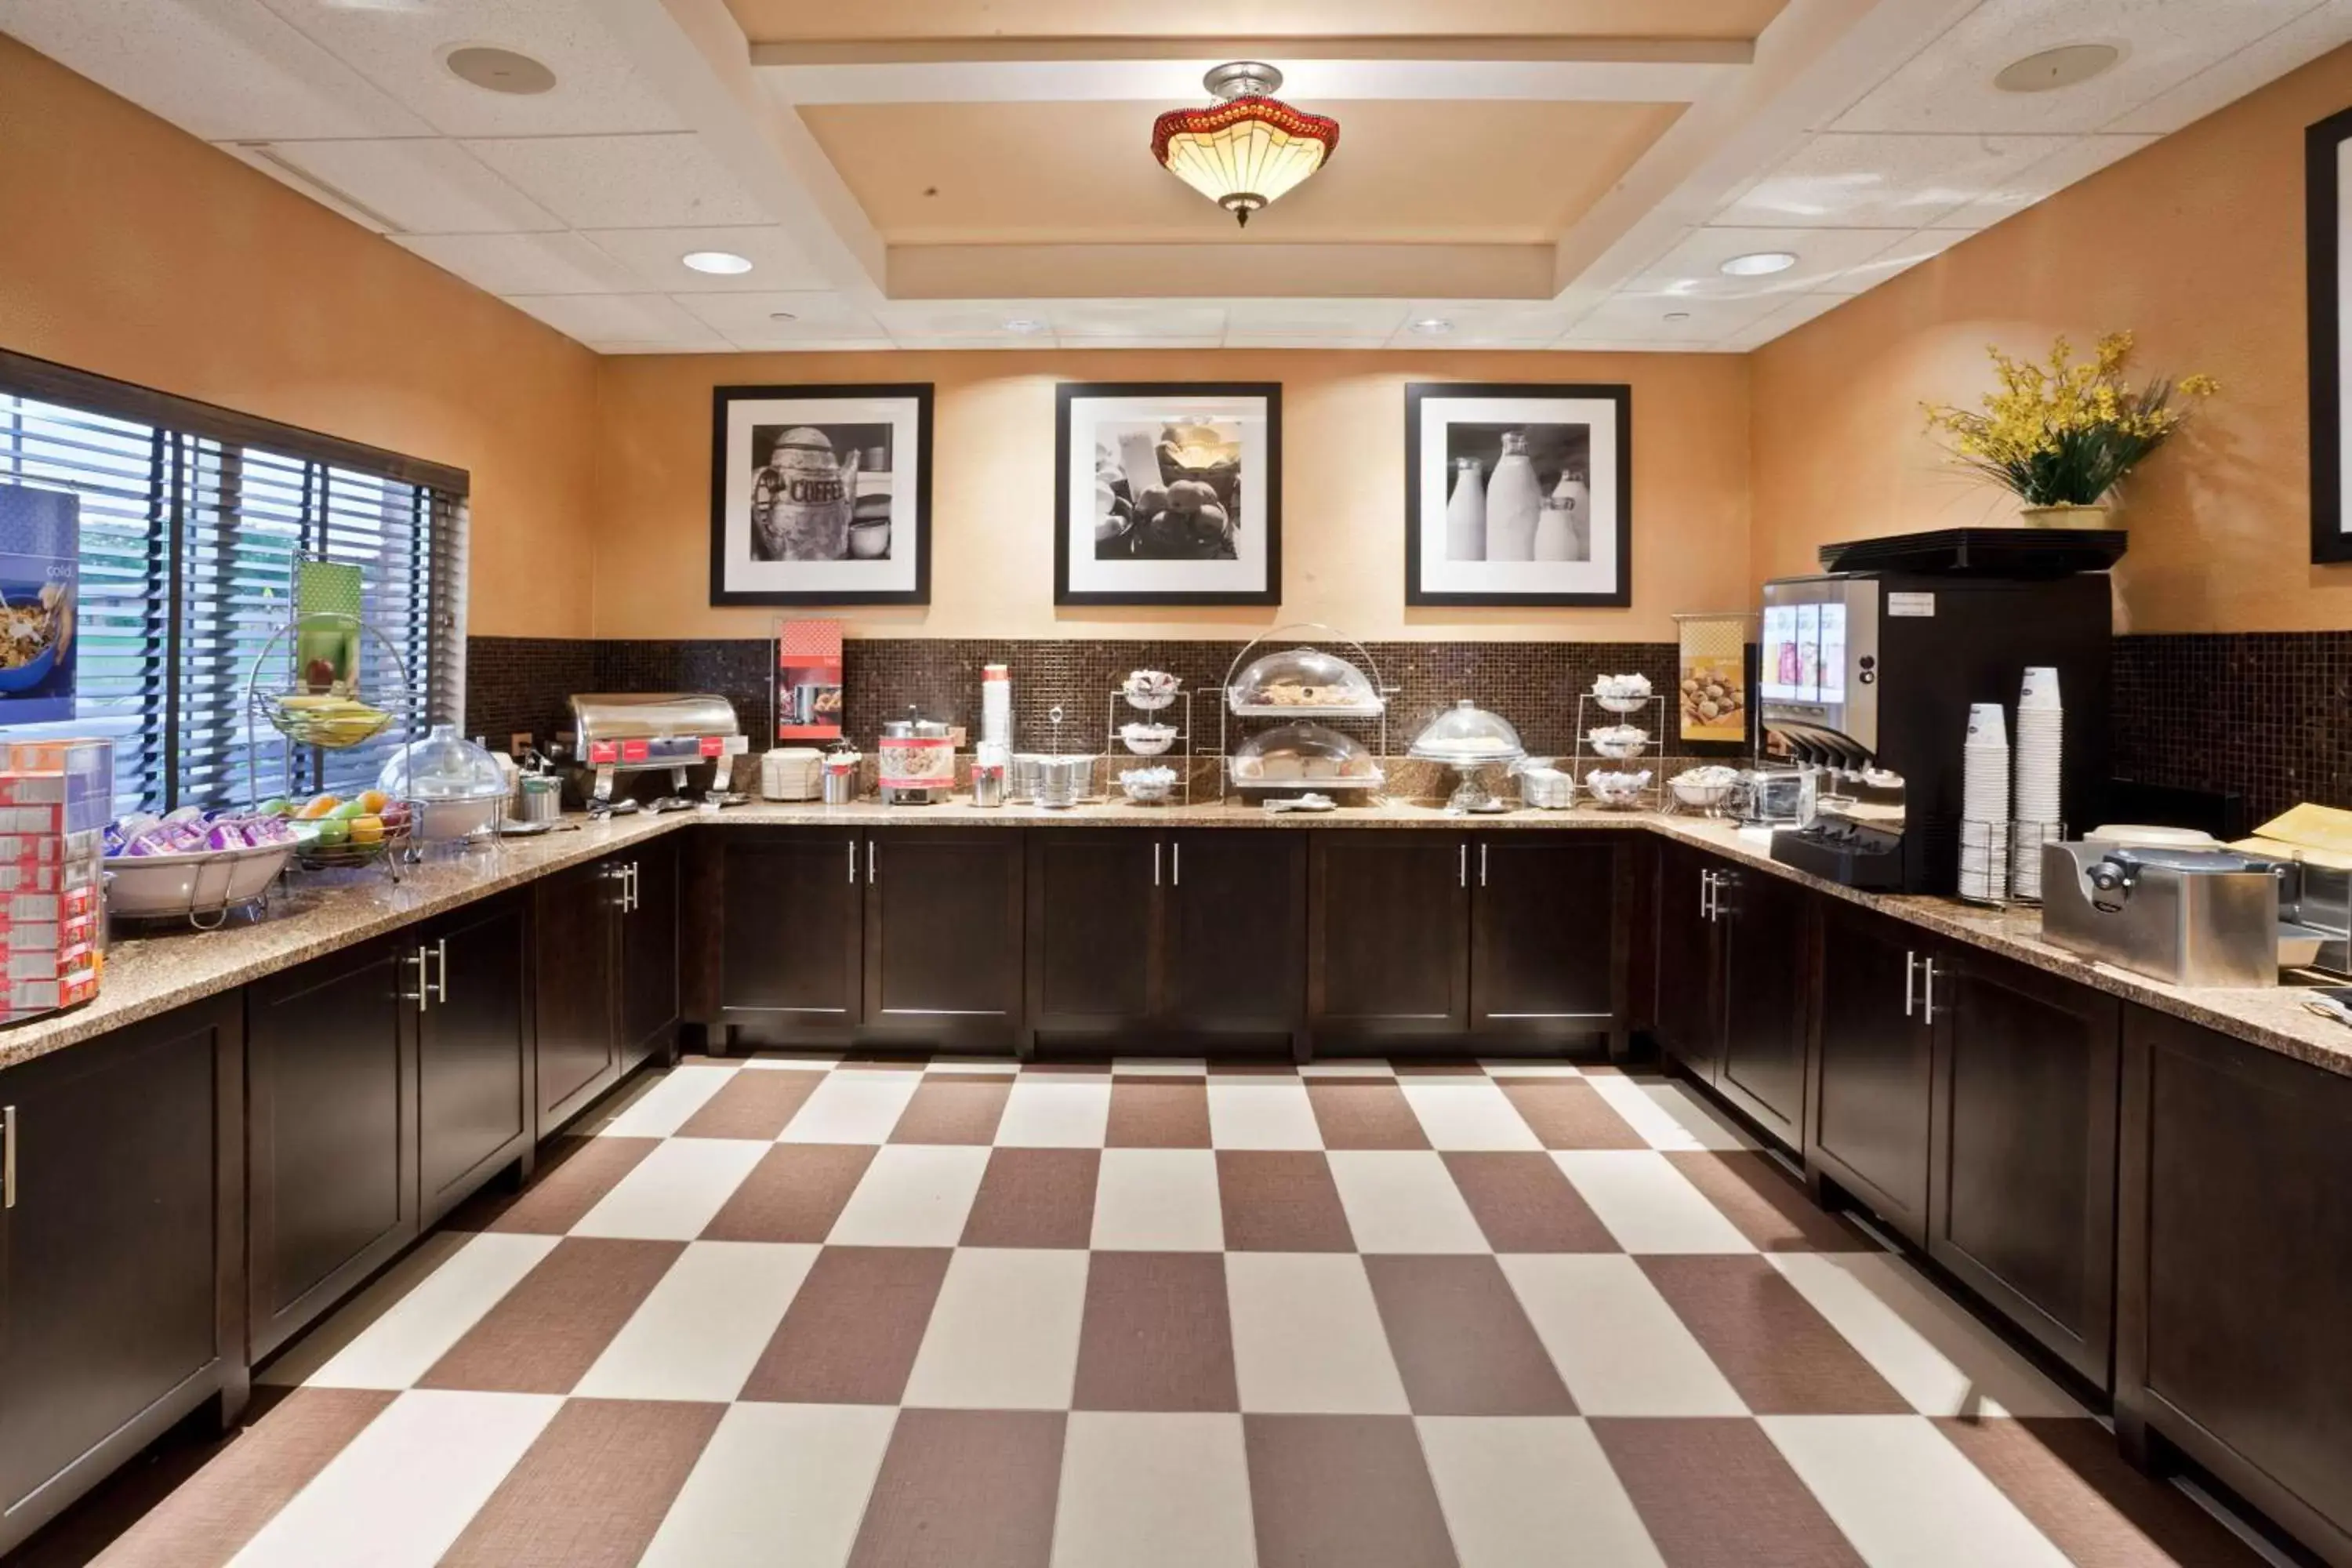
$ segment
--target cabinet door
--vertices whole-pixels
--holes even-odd
[[[1802,889],[1771,873],[1726,865],[1720,868],[1716,902],[1724,1023],[1717,1088],[1781,1142],[1793,1149],[1801,1142],[1805,1062],[1805,1026],[1809,898]]]
[[[2101,1386],[2107,1386],[2112,1334],[2115,1177],[2121,1005],[2116,998],[2068,980],[1971,950],[1951,950],[1935,958],[1936,1058],[1928,1252],[2019,1327]]]
[[[240,999],[231,993],[0,1072],[0,1105],[13,1109],[14,1205],[0,1208],[0,1552],[15,1544],[215,1391],[243,1378],[238,1272],[243,1262]]]
[[[249,1339],[257,1361],[313,1320],[418,1235],[417,1129],[415,1010],[419,965],[415,940],[390,936],[257,982],[247,989],[247,1156],[250,1234]]]
[[[1160,835],[1144,829],[1043,829],[1026,833],[1026,992],[1029,1026],[1041,1032],[1103,1037],[1144,1029],[1156,1011],[1160,893],[1171,852]]]
[[[1253,1037],[1287,1047],[1304,1016],[1307,910],[1307,835],[1292,830],[1206,829],[1169,835],[1168,877],[1163,894],[1163,980],[1161,1018],[1170,1031],[1187,1037]]]
[[[611,864],[599,862],[569,868],[543,879],[532,887],[534,934],[532,945],[537,1119],[535,1136],[545,1139],[617,1080],[619,1072],[616,963],[619,878]]]
[[[1310,1025],[1320,1033],[1362,1038],[1464,1036],[1468,1026],[1470,841],[1465,837],[1412,831],[1329,829],[1311,831],[1308,986]]]
[[[1661,1046],[1703,1079],[1713,1081],[1717,1075],[1723,1020],[1717,969],[1717,926],[1709,912],[1711,895],[1706,878],[1722,868],[1711,858],[1677,845],[1664,844],[1658,850],[1654,1030]]]
[[[1480,1032],[1570,1038],[1609,1030],[1620,1012],[1615,985],[1622,957],[1615,896],[1620,846],[1616,841],[1576,833],[1513,832],[1484,834],[1472,843],[1472,1026]]]
[[[922,1041],[1010,1047],[1020,1025],[1023,989],[1024,843],[1017,830],[940,828],[877,829],[866,836],[867,884],[864,890],[866,1026]]]
[[[1926,1245],[1933,1034],[1926,1025],[1915,963],[1935,955],[1923,932],[1827,900],[1822,905],[1811,1137],[1805,1151],[1809,1172],[1824,1173],[1914,1244]]]
[[[656,1054],[667,1055],[674,1045],[680,1015],[679,899],[680,863],[677,837],[672,836],[647,842],[618,858],[631,868],[626,887],[631,905],[620,917],[619,999],[621,1068],[625,1072]]]
[[[859,1018],[863,865],[860,837],[855,829],[719,830],[720,927],[718,1001],[726,1022],[783,1026],[851,1025]]]
[[[429,1225],[530,1148],[531,1121],[527,919],[523,898],[514,895],[477,904],[435,923],[425,933],[432,956],[433,994],[421,1008],[417,1021],[419,1163],[424,1223]]]

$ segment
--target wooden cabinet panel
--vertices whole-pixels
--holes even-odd
[[[1821,903],[1820,958],[1815,972],[1816,1013],[1811,1135],[1805,1142],[1809,1173],[1826,1175],[1915,1245],[1926,1244],[1933,1041],[1917,986],[1906,984],[1910,965],[1935,954],[1923,932],[1832,900]]]
[[[1310,1022],[1318,1031],[1356,1037],[1461,1037],[1468,1025],[1468,953],[1469,840],[1433,832],[1332,829],[1314,831],[1309,854],[1311,883],[1307,976]]]
[[[1278,1040],[1285,1047],[1304,1016],[1307,912],[1306,835],[1287,830],[1206,829],[1167,835],[1169,863],[1164,894],[1162,1018],[1171,1029],[1188,1035],[1245,1036]]]
[[[528,931],[524,899],[511,895],[470,907],[434,923],[424,934],[432,956],[433,994],[420,1009],[417,1022],[419,1167],[424,1224],[430,1225],[502,1167],[528,1153],[532,1131]]]
[[[546,1138],[616,1081],[619,1075],[617,993],[614,974],[617,946],[614,930],[620,883],[610,865],[600,862],[572,868],[541,879],[533,886],[533,980],[538,1138]]]
[[[0,1210],[0,1551],[5,1551],[217,1390],[241,1403],[243,1386],[241,998],[230,993],[0,1073],[0,1104],[14,1109],[15,1205]]]
[[[1609,1029],[1620,1010],[1614,991],[1621,936],[1615,899],[1620,845],[1611,839],[1525,831],[1480,835],[1472,844],[1471,1024],[1481,1032],[1552,1037],[1580,1037]]]
[[[1716,903],[1723,1025],[1717,1082],[1721,1091],[1782,1143],[1795,1149],[1801,1142],[1805,1070],[1809,897],[1801,888],[1772,874],[1725,864],[1718,870]]]
[[[247,1180],[250,1207],[249,1340],[255,1360],[269,1352],[400,1249],[418,1233],[415,992],[419,981],[416,945],[395,937],[379,940],[257,982],[247,988]]]
[[[1711,895],[1706,878],[1719,868],[1712,858],[1671,843],[1658,847],[1655,905],[1654,969],[1656,994],[1652,1025],[1658,1042],[1700,1079],[1712,1083],[1717,1076],[1723,1024],[1721,992],[1717,979],[1717,926],[1707,914]]]
[[[667,1056],[674,1048],[680,1015],[680,963],[679,960],[680,867],[677,839],[673,836],[646,842],[614,858],[629,868],[626,889],[630,906],[619,913],[618,1012],[622,1072],[656,1055]]]
[[[1031,830],[1026,837],[1026,979],[1029,1025],[1037,1031],[1103,1036],[1148,1027],[1157,1011],[1157,956],[1161,890],[1172,856],[1161,836],[1146,830],[1097,829]]]
[[[861,1011],[863,865],[860,837],[855,829],[730,829],[715,833],[720,859],[718,1005],[726,1022],[839,1026],[856,1023]]]
[[[866,840],[868,882],[864,889],[866,1026],[921,1040],[1011,1046],[1020,1024],[1023,989],[1024,854],[1020,834],[1002,829],[909,828],[871,830]]]
[[[1937,957],[1935,1079],[1928,1252],[2021,1329],[2102,1387],[2109,1382],[2113,1319],[2113,1258],[2120,1004],[2114,997],[2043,972],[1967,950],[1947,950]]]

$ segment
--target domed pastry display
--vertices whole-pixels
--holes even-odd
[[[1273,650],[1252,662],[1231,680],[1226,696],[1231,711],[1241,716],[1287,717],[1297,716],[1372,717],[1384,712],[1384,702],[1371,680],[1349,661],[1309,647]]]
[[[1478,770],[1488,764],[1515,763],[1526,755],[1519,735],[1508,722],[1464,699],[1427,725],[1409,746],[1411,757],[1444,763],[1457,770],[1458,781],[1445,809],[1450,813],[1474,812],[1491,813],[1507,809],[1482,782]]]
[[[1246,739],[1236,750],[1231,763],[1234,786],[1244,791],[1286,790],[1311,787],[1326,790],[1371,790],[1384,783],[1375,758],[1353,739],[1318,723],[1300,722],[1278,727]]]
[[[458,736],[453,724],[436,724],[425,738],[393,752],[378,775],[377,789],[392,800],[411,803],[415,809],[415,838],[427,842],[459,840],[496,829],[510,788],[490,752]]]

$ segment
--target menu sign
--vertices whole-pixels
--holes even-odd
[[[79,499],[67,492],[0,483],[0,726],[70,720],[75,714],[76,674],[75,639],[79,560]]]
[[[773,683],[777,742],[834,742],[842,739],[844,702],[842,630],[839,622],[785,620],[778,622]]]

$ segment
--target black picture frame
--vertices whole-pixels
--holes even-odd
[[[1405,604],[1414,607],[1533,607],[1538,608],[1630,607],[1633,590],[1632,556],[1633,478],[1631,460],[1632,395],[1629,384],[1570,384],[1414,383],[1405,386]],[[1616,567],[1612,585],[1605,591],[1530,592],[1434,590],[1423,586],[1423,479],[1422,450],[1429,403],[1463,399],[1606,401],[1614,405],[1614,438],[1608,448],[1616,498],[1612,525]]]
[[[2310,458],[2311,562],[2325,564],[2352,563],[2352,521],[2345,508],[2344,388],[2339,376],[2346,303],[2338,277],[2346,215],[2339,200],[2339,148],[2352,138],[2352,110],[2346,110],[2309,126],[2305,133],[2305,187],[2308,394]]]
[[[712,388],[709,604],[715,605],[809,606],[835,605],[925,605],[929,604],[931,563],[931,493],[934,416],[933,383],[722,385]],[[820,419],[793,420],[790,404],[843,399],[909,405],[914,427],[913,536],[913,579],[906,587],[798,589],[730,587],[729,513],[731,438],[738,418],[746,418],[752,405],[778,405],[761,412],[761,424],[824,423]]]
[[[1055,481],[1055,604],[1063,606],[1239,606],[1280,605],[1282,594],[1281,515],[1282,497],[1282,388],[1279,383],[1202,382],[1062,383],[1056,391]],[[1266,473],[1263,491],[1265,537],[1263,585],[1249,590],[1100,590],[1072,587],[1071,534],[1076,511],[1070,486],[1074,405],[1085,399],[1139,398],[1262,399],[1265,405]]]

